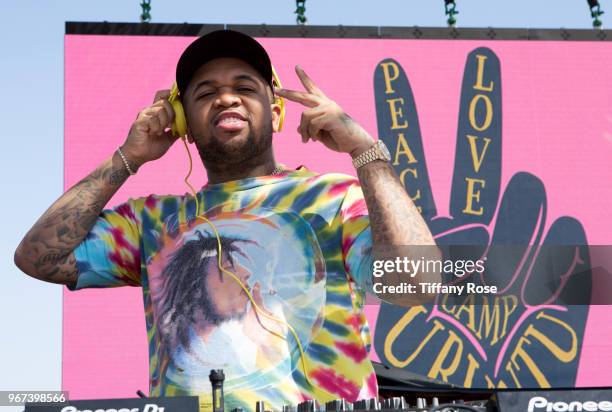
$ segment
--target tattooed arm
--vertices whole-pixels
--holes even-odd
[[[35,278],[50,282],[71,285],[75,285],[77,280],[76,260],[73,251],[85,238],[94,225],[100,213],[107,203],[129,176],[120,154],[116,152],[88,176],[75,185],[64,194],[47,210],[26,235],[15,252],[14,262],[22,271]],[[174,112],[168,100],[169,90],[161,90],[156,93],[154,103],[140,112],[133,124],[122,148],[131,170],[135,172],[145,162],[157,159],[164,155],[176,139],[167,130],[174,118]]]
[[[130,175],[117,152],[111,157],[104,162],[88,176],[75,185],[63,195],[43,214],[26,235],[15,252],[15,263],[22,271],[35,278],[49,282],[74,285],[77,278],[76,262],[73,251],[83,240],[95,223],[98,216],[106,204]],[[138,166],[130,161],[130,166],[135,170]]]
[[[358,169],[358,177],[363,190],[369,215],[374,248],[384,248],[387,255],[417,260],[422,257],[426,259],[439,259],[440,255],[430,231],[390,165],[382,161],[374,161]],[[275,89],[275,94],[301,104],[307,108],[302,114],[298,131],[302,137],[302,142],[319,141],[331,150],[349,154],[354,158],[368,149],[374,144],[374,139],[335,102],[328,97],[300,67],[296,65],[296,73],[306,91]],[[398,285],[402,282],[408,282],[417,286],[421,282],[440,282],[440,276],[436,273],[417,273],[413,278],[403,273],[388,273],[380,278],[381,283],[389,286]],[[430,300],[432,296],[420,293],[404,294],[378,294],[384,300],[403,305],[411,305],[423,303]]]
[[[358,177],[363,190],[369,214],[372,234],[374,245],[435,245],[432,235],[418,210],[406,192],[391,165],[383,161],[374,161],[363,166],[357,170]]]
[[[426,259],[440,259],[440,255],[430,231],[417,208],[409,197],[392,167],[389,163],[382,161],[374,161],[359,168],[357,172],[367,206],[374,248],[384,248],[385,256],[419,260],[422,256]],[[381,284],[391,286],[398,285],[402,282],[408,282],[417,286],[421,282],[440,282],[440,274],[431,272],[421,272],[410,278],[406,273],[387,273],[379,278]],[[412,305],[425,303],[431,300],[431,295],[420,293],[406,294],[381,294],[380,297],[389,302],[404,305]],[[352,154],[354,157],[366,149],[362,149]]]

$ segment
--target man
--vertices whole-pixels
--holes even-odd
[[[273,90],[271,65],[267,53],[254,39],[233,31],[218,31],[199,38],[186,49],[177,65],[177,82],[188,125],[188,140],[196,146],[208,174],[208,184],[197,193],[197,203],[192,196],[155,196],[129,201],[111,210],[101,211],[120,186],[145,163],[162,157],[176,140],[169,130],[175,115],[167,90],[158,92],[153,104],[139,113],[124,143],[111,157],[57,200],[29,231],[15,253],[15,263],[29,275],[50,282],[66,284],[71,290],[88,287],[143,286],[150,352],[150,396],[200,394],[202,409],[211,408],[208,375],[211,365],[224,364],[226,408],[253,409],[257,400],[263,400],[274,410],[312,397],[322,401],[338,398],[353,400],[378,396],[376,378],[368,358],[369,332],[363,311],[363,296],[371,275],[368,252],[373,246],[434,245],[432,236],[388,162],[389,152],[321,91],[299,66],[296,71],[306,91]],[[303,168],[292,171],[276,163],[270,142],[279,125],[282,110],[274,94],[305,105],[298,131],[304,143],[316,141],[337,152],[352,157],[359,179],[337,174],[318,175]],[[414,296],[397,296],[398,301],[409,304],[419,303]],[[423,281],[421,274],[407,281]]]
[[[174,248],[167,241],[164,253],[173,250],[159,277],[152,277],[150,272],[151,291],[160,291],[153,299],[163,344],[172,362],[165,374],[182,387],[195,389],[208,383],[208,374],[211,369],[233,370],[226,383],[226,388],[231,388],[234,382],[254,371],[261,372],[262,364],[277,365],[288,356],[286,341],[277,334],[286,335],[286,328],[256,312],[251,305],[247,293],[240,285],[254,284],[249,290],[255,303],[267,315],[282,316],[282,311],[271,312],[267,306],[275,304],[271,299],[263,299],[260,282],[269,288],[269,280],[258,274],[256,282],[248,282],[254,272],[249,268],[253,263],[248,257],[261,254],[262,245],[235,237],[220,237],[222,249],[222,267],[230,269],[240,282],[235,281],[218,269],[218,246],[216,237],[211,233],[203,233],[197,228],[192,235],[180,236],[181,240],[188,239],[182,246]],[[265,256],[266,261],[273,261],[273,256]],[[221,224],[219,230],[226,231]],[[231,224],[240,227],[235,221]],[[231,343],[239,342],[239,346]]]

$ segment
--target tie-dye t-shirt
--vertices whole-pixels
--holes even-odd
[[[202,411],[211,409],[211,388],[209,377],[210,369],[223,369],[226,410],[239,407],[252,411],[257,400],[265,400],[267,409],[279,410],[284,405],[294,405],[306,399],[329,400],[342,397],[350,401],[377,396],[376,378],[369,358],[370,336],[363,308],[365,290],[371,273],[368,256],[371,240],[366,206],[358,182],[354,177],[338,174],[316,174],[303,168],[276,176],[265,176],[206,186],[198,193],[200,215],[210,220],[214,228],[196,214],[196,203],[192,196],[154,196],[133,200],[103,212],[87,238],[75,251],[79,273],[76,289],[91,287],[142,286],[150,355],[150,396],[199,395]],[[242,289],[237,280],[218,268],[218,244],[215,228],[219,234],[223,267],[236,275],[249,293]],[[302,359],[297,338],[305,354]],[[260,309],[255,309],[249,294]]]

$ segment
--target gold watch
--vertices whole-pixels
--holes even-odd
[[[389,151],[385,144],[379,139],[374,145],[364,152],[355,158],[352,161],[355,168],[357,169],[373,161],[378,160],[382,160],[388,162],[392,159]]]

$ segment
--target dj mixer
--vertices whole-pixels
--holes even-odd
[[[314,400],[307,400],[295,405],[269,405],[262,401],[258,401],[254,406],[254,412],[270,412],[274,411],[291,412],[336,412],[345,411],[364,412],[369,411],[392,412],[430,412],[438,411],[445,412],[476,411],[480,412],[495,411],[494,403],[490,400],[493,392],[474,391],[453,386],[439,381],[433,380],[401,370],[374,363],[375,370],[379,385],[379,398],[362,399],[354,402],[350,402],[344,399],[337,399],[324,403],[320,403]],[[223,408],[223,380],[224,376],[222,370],[212,370],[210,377],[213,393],[213,412],[225,412]],[[246,412],[241,408],[234,408],[229,412]]]
[[[312,400],[306,400],[294,405],[271,405],[263,401],[258,401],[244,409],[225,407],[223,385],[225,378],[223,370],[212,370],[209,376],[212,387],[212,405],[207,403],[204,408],[213,412],[297,412],[339,412],[343,411],[364,412],[457,412],[465,411],[490,412],[524,411],[529,412],[612,412],[612,388],[608,387],[583,388],[486,389],[472,389],[460,387],[434,380],[402,370],[374,363],[379,389],[377,398],[354,400],[338,399],[323,403]],[[150,398],[138,391],[139,399],[72,400],[59,403],[26,403],[24,412],[200,412],[203,406],[197,396],[185,396]]]
[[[564,411],[568,412],[589,411],[612,411],[612,388],[599,387],[595,388],[519,389],[503,389],[477,390],[459,387],[401,370],[374,363],[379,386],[379,397],[351,402],[344,399],[338,399],[323,403],[312,400],[306,400],[296,405],[269,405],[259,400],[254,406],[254,412],[338,412],[342,411],[365,412],[458,412],[465,411],[488,412],[523,411],[532,412],[545,412]],[[211,371],[211,382],[213,386],[213,405],[218,406],[212,412],[226,412],[223,408],[222,371]],[[235,408],[230,412],[245,412],[240,408]]]
[[[461,400],[455,401],[451,403],[440,404],[438,397],[433,397],[429,400],[426,398],[419,397],[414,404],[410,404],[404,397],[393,397],[382,400],[374,398],[361,400],[352,403],[343,399],[339,399],[320,404],[313,400],[307,400],[295,405],[284,405],[279,409],[283,412],[330,412],[351,411],[358,412],[362,411],[399,412],[423,412],[434,411],[449,412],[472,411],[484,412],[494,410],[489,400],[465,402]],[[279,408],[267,408],[263,401],[258,401],[255,406],[255,412],[270,412]],[[241,408],[234,408],[230,412],[246,412]]]

